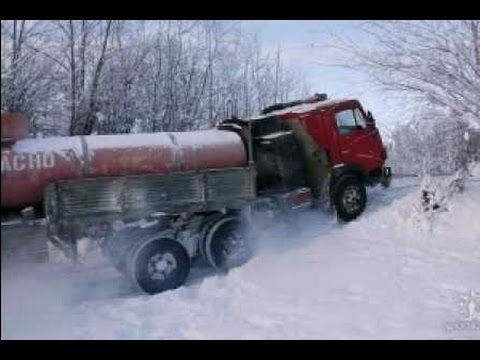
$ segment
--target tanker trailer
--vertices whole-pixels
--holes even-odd
[[[195,132],[116,135],[57,137],[41,139],[21,139],[8,146],[2,147],[2,195],[1,204],[2,210],[22,209],[29,206],[42,206],[44,198],[44,191],[47,185],[57,181],[85,178],[119,177],[130,175],[156,174],[161,175],[177,172],[242,166],[246,165],[246,153],[241,138],[233,132],[213,130]]]
[[[25,232],[34,225],[46,225],[46,232],[50,241],[75,260],[77,256],[77,240],[86,237],[96,239],[105,254],[121,272],[127,273],[146,292],[157,292],[178,286],[185,280],[190,268],[190,259],[201,253],[210,264],[220,269],[226,268],[225,257],[221,253],[226,245],[222,240],[225,236],[238,237],[239,229],[245,218],[245,208],[255,197],[255,171],[250,161],[245,140],[239,133],[223,129],[170,133],[57,137],[40,139],[26,138],[27,132],[3,131],[22,125],[23,117],[2,113],[2,199],[2,244],[23,243],[23,237],[6,232],[13,225]],[[162,252],[150,262],[145,262],[145,256],[157,251]],[[138,226],[138,222],[149,222],[150,226]],[[154,280],[167,277],[168,281]]]

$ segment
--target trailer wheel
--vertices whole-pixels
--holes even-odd
[[[207,231],[204,243],[204,252],[210,265],[222,272],[226,272],[231,269],[242,265],[249,261],[253,254],[252,243],[245,224],[238,216],[227,216],[220,219]]]
[[[364,183],[358,177],[349,175],[339,179],[336,184],[333,194],[333,200],[337,213],[338,217],[344,221],[351,221],[358,217],[364,210],[366,206],[366,201],[367,197]]]
[[[190,260],[186,251],[183,246],[171,239],[158,238],[141,241],[132,248],[129,254],[127,264],[127,272],[135,284],[147,293],[153,294],[177,288],[184,284],[190,272]]]

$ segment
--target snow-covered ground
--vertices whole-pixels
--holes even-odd
[[[265,230],[258,254],[248,263],[225,276],[194,272],[187,285],[177,290],[153,296],[144,295],[132,290],[116,272],[103,263],[77,268],[61,262],[38,268],[2,274],[2,338],[157,339],[370,339],[375,338],[480,339],[480,325],[472,318],[480,315],[480,180],[469,182],[466,192],[452,201],[447,211],[436,214],[429,222],[415,207],[418,196],[418,179],[395,180],[390,189],[375,188],[370,191],[368,209],[358,220],[348,224],[339,224],[330,213],[310,213],[295,222],[296,226]],[[468,330],[458,330],[462,326]]]

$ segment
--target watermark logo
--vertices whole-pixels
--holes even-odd
[[[459,321],[452,321],[447,324],[447,331],[480,331],[480,290],[471,290],[469,294],[460,297],[459,308],[460,306],[460,313],[462,317]]]

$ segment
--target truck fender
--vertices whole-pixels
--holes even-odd
[[[353,175],[358,177],[363,180],[366,180],[368,177],[368,173],[361,168],[360,166],[353,164],[341,163],[343,164],[338,164],[333,166],[331,169],[331,175],[330,175],[332,180],[337,179],[345,175]]]

